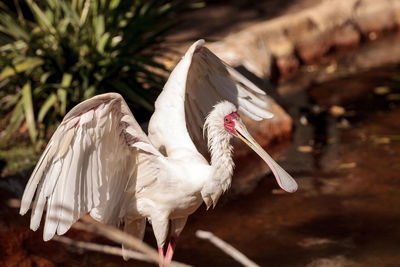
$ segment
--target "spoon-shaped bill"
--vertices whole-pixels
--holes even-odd
[[[298,186],[296,182],[279,164],[275,162],[272,158],[253,138],[248,132],[246,128],[242,122],[238,120],[235,125],[235,129],[239,138],[243,141],[257,153],[267,164],[273,173],[279,186],[284,190],[291,193],[297,190]]]

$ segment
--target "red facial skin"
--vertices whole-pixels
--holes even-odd
[[[224,126],[225,130],[232,134],[232,135],[237,136],[237,133],[235,129],[235,121],[240,118],[239,114],[237,112],[233,112],[224,117]]]

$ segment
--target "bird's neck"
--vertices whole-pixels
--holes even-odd
[[[202,197],[208,208],[212,205],[215,206],[220,196],[224,192],[230,187],[232,174],[233,174],[234,164],[232,157],[233,148],[230,142],[231,137],[223,128],[221,129],[210,124],[207,128],[208,140],[208,147],[211,154],[211,166],[212,170],[209,178],[201,191]]]

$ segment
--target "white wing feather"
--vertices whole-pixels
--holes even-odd
[[[111,93],[97,96],[81,103],[69,112],[55,132],[33,172],[27,185],[22,199],[20,212],[23,216],[32,205],[31,229],[35,230],[39,227],[45,205],[47,205],[47,211],[43,236],[45,241],[51,239],[55,233],[62,235],[84,214],[90,212],[91,216],[99,221],[110,224],[115,224],[129,212],[128,203],[133,198],[138,187],[151,183],[157,177],[156,170],[153,165],[161,155],[150,143],[147,137],[134,118],[123,98],[118,94]],[[151,163],[141,167],[143,175],[137,178],[138,159],[141,153],[150,159]],[[35,201],[32,201],[36,191]]]
[[[156,109],[149,123],[149,137],[156,148],[164,146],[168,156],[172,156],[175,151],[187,149],[192,152],[199,151],[207,158],[207,146],[202,131],[206,116],[219,101],[226,100],[236,105],[241,112],[253,119],[258,120],[274,116],[268,110],[268,104],[259,97],[265,93],[238,72],[223,62],[206,47],[203,40],[199,40],[191,46],[171,74],[162,92],[156,102]],[[163,115],[168,113],[168,117]]]

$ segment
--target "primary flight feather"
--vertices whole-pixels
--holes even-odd
[[[94,219],[107,224],[116,225],[123,219],[125,231],[139,238],[143,238],[147,218],[151,222],[161,257],[165,257],[163,248],[170,232],[171,236],[165,260],[171,261],[177,239],[190,215],[204,202],[209,207],[216,204],[221,194],[229,188],[234,166],[230,141],[232,137],[240,138],[265,160],[273,172],[279,185],[288,192],[296,192],[297,184],[256,142],[247,131],[241,120],[238,110],[256,121],[272,117],[267,105],[260,97],[264,92],[222,61],[203,45],[205,41],[199,40],[192,45],[172,72],[162,92],[155,103],[155,111],[150,120],[147,136],[136,121],[123,98],[119,94],[111,93],[96,96],[79,104],[68,113],[53,135],[28,181],[21,203],[20,214],[24,214],[32,207],[30,228],[37,231],[45,208],[46,212],[43,240],[50,240],[55,234],[62,235],[84,214],[89,213]]]

